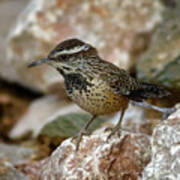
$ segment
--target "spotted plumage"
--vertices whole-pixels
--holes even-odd
[[[34,62],[29,65],[30,67],[38,65],[43,63],[47,63],[57,69],[64,78],[67,94],[71,99],[83,109],[92,114],[94,116],[83,129],[80,134],[77,145],[77,149],[78,149],[81,138],[84,132],[95,118],[99,115],[110,114],[122,110],[121,117],[117,125],[113,130],[111,134],[113,134],[120,126],[126,107],[127,108],[129,100],[134,100],[140,102],[150,97],[163,97],[169,94],[164,88],[151,84],[145,83],[141,83],[136,79],[130,76],[129,73],[108,62],[103,60],[98,54],[97,50],[89,44],[84,42],[77,39],[69,39],[61,43],[51,51],[47,57],[38,61]]]

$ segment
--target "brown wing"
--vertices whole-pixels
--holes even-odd
[[[104,64],[104,61],[101,65],[101,67],[103,67],[101,72],[100,74],[100,78],[104,79],[114,91],[116,93],[120,95],[128,96],[134,91],[140,88],[140,84],[135,78],[131,77],[129,73],[126,71],[122,69],[121,69],[114,65],[110,63],[106,62]]]
[[[99,77],[100,78],[104,80],[114,91],[116,93],[122,96],[126,96],[128,98],[132,100],[138,101],[142,101],[143,99],[152,98],[159,98],[168,96],[170,93],[162,87],[157,85],[146,83],[142,83],[138,82],[138,80],[130,76],[130,74],[126,71],[122,69],[121,69],[114,65],[106,61],[100,60],[102,61],[98,62],[98,66],[99,68],[97,72],[96,72]]]
[[[140,84],[135,78],[131,77],[129,73],[126,71],[122,69],[121,69],[113,64],[103,60],[100,58],[96,56],[96,57],[87,59],[86,62],[88,64],[88,68],[84,68],[85,74],[92,78],[92,79],[95,77],[104,81],[109,86],[110,86],[115,93],[121,96],[125,96],[131,99],[130,96],[135,90],[139,89],[140,85]]]

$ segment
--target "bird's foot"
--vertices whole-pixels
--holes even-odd
[[[118,136],[122,135],[121,134],[121,128],[117,127],[111,128],[110,127],[105,130],[107,131],[111,131],[107,138],[107,141],[115,134],[118,132]]]
[[[163,120],[168,118],[168,116],[175,112],[177,109],[174,107],[170,108],[163,108],[165,109],[163,113],[163,118],[162,116]]]
[[[76,151],[80,150],[79,149],[79,146],[82,138],[83,136],[87,136],[91,134],[91,132],[90,134],[87,130],[83,129],[77,134],[79,135],[77,135],[73,137],[72,136],[72,141],[77,138],[76,145]]]

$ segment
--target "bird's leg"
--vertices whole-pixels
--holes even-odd
[[[146,102],[145,101],[141,102],[131,101],[132,104],[135,105],[144,107],[150,109],[154,109],[155,110],[163,113],[163,119],[167,118],[169,115],[176,111],[176,108],[172,107],[174,108],[164,108],[149,104]]]
[[[112,128],[111,132],[107,138],[107,140],[111,138],[112,135],[116,133],[120,128],[121,130],[121,123],[125,112],[126,108],[123,107],[121,113],[120,118],[118,122],[114,128]]]
[[[78,151],[81,140],[83,135],[87,135],[87,130],[88,128],[95,119],[95,118],[98,116],[94,115],[93,116],[81,130],[79,133],[77,140],[76,149],[76,151]]]

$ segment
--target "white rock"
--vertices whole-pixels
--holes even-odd
[[[162,123],[160,124],[154,129],[151,143],[152,149],[152,157],[151,161],[144,170],[143,173],[143,180],[150,180],[154,179],[161,180],[176,180],[180,179],[180,109],[179,109],[174,113],[166,120]]]
[[[79,107],[78,106],[73,104],[69,104],[68,102],[60,100],[57,97],[50,95],[38,99],[34,101],[33,102],[30,106],[26,114],[22,117],[11,131],[10,133],[10,137],[12,138],[16,138],[21,136],[29,131],[32,131],[33,135],[36,136],[44,125],[48,122],[52,121],[57,116],[72,112],[76,112],[81,111]]]

